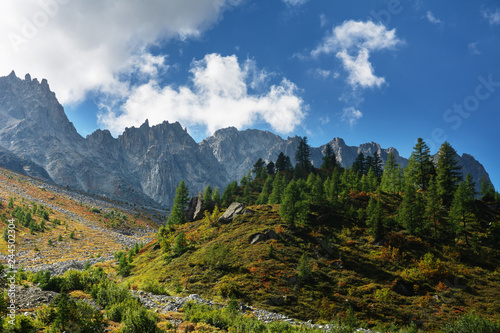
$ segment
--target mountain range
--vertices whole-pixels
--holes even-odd
[[[301,138],[296,136],[285,139],[268,131],[252,129],[240,131],[233,127],[221,129],[198,144],[179,123],[164,122],[151,127],[147,119],[139,128],[129,127],[115,139],[108,130],[98,130],[84,138],[75,129],[45,79],[40,82],[27,74],[24,79],[19,79],[13,71],[10,75],[0,78],[0,166],[23,174],[37,177],[90,193],[142,205],[167,207],[172,204],[177,185],[183,178],[193,196],[204,189],[206,185],[217,186],[222,190],[233,180],[238,180],[248,172],[260,157],[267,162],[276,160],[280,152],[289,156],[293,165],[295,161],[294,156]],[[379,144],[372,142],[349,147],[342,138],[335,138],[322,146],[311,148],[311,159],[314,166],[320,166],[326,145],[331,145],[340,164],[344,167],[350,167],[360,152],[368,156],[378,152],[385,163],[388,153],[393,152],[397,162],[404,167],[408,161],[394,148],[383,149]],[[470,172],[477,184],[483,175],[489,180],[488,174],[482,165],[469,154],[456,157],[464,174]]]

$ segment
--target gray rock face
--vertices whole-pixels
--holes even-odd
[[[221,223],[228,223],[232,221],[237,215],[242,213],[245,207],[244,203],[233,202],[227,209],[223,215],[219,218],[218,222]]]
[[[128,128],[117,138],[113,138],[108,130],[98,130],[85,138],[81,137],[69,121],[45,79],[40,82],[26,75],[24,80],[18,78],[13,71],[8,77],[0,77],[0,165],[25,174],[53,180],[57,184],[115,199],[148,206],[170,206],[175,196],[175,189],[181,180],[185,181],[192,194],[202,191],[209,184],[222,190],[232,181],[241,179],[260,157],[267,162],[275,161],[281,151],[295,164],[295,153],[301,138],[297,136],[284,139],[268,131],[252,130],[239,131],[233,127],[222,129],[200,143],[196,143],[179,123],[164,123],[150,127],[148,120],[138,128]],[[328,144],[332,147],[340,164],[344,167],[350,167],[360,152],[370,156],[377,151],[384,162],[389,152],[394,152],[397,162],[403,167],[408,163],[394,148],[382,149],[379,144],[371,142],[358,146],[348,146],[341,138],[335,138],[327,144],[311,149],[311,158],[315,167],[321,165],[323,153]],[[483,174],[489,179],[483,166],[470,155],[465,154],[458,158],[465,173],[469,171],[478,185]]]

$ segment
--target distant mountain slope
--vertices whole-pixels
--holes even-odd
[[[198,144],[179,123],[164,123],[151,127],[147,121],[138,128],[128,128],[115,140],[107,130],[98,130],[85,138],[81,137],[67,117],[45,79],[40,82],[26,74],[24,81],[12,73],[5,77],[0,77],[0,148],[0,164],[17,171],[47,179],[47,176],[59,184],[92,193],[147,206],[171,206],[177,185],[183,178],[194,196],[207,185],[217,186],[222,190],[231,181],[241,179],[259,158],[269,161],[275,161],[281,151],[291,157],[292,163],[301,138],[297,136],[284,139],[270,132],[252,129],[240,131],[233,127],[220,130]],[[377,151],[384,162],[390,151],[394,152],[397,162],[404,167],[408,162],[393,148],[384,149],[374,142],[349,147],[341,138],[335,138],[327,144],[311,149],[311,158],[314,165],[319,168],[326,145],[331,145],[342,167],[350,167],[359,153],[363,152],[367,157]],[[483,175],[490,179],[483,166],[470,155],[465,154],[458,159],[465,173],[470,171],[477,184]]]

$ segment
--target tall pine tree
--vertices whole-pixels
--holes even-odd
[[[303,137],[300,141],[296,152],[295,157],[297,163],[297,167],[303,173],[307,173],[311,171],[312,171],[312,164],[310,160],[310,146],[309,146],[307,141],[307,137]]]
[[[438,187],[439,195],[446,207],[450,207],[458,184],[462,180],[461,167],[456,159],[456,151],[448,142],[444,142],[440,148],[438,153],[437,168],[437,174],[436,179]]]
[[[472,179],[472,176],[468,173],[465,180],[460,183],[456,191],[451,205],[449,217],[451,221],[465,237],[466,244],[470,246],[468,236],[469,232],[468,227],[468,223],[474,219],[474,204],[475,188],[475,184]]]
[[[435,170],[429,148],[422,138],[418,138],[415,146],[408,162],[408,164],[405,170],[406,182],[409,182],[425,190],[427,189],[430,179],[435,173]]]
[[[323,169],[330,170],[334,170],[338,165],[336,158],[336,156],[331,145],[327,144],[323,153],[323,161],[321,167]]]

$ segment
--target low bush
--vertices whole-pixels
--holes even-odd
[[[462,316],[452,323],[444,326],[441,331],[443,333],[500,333],[500,326],[499,324],[473,313],[469,313]]]

